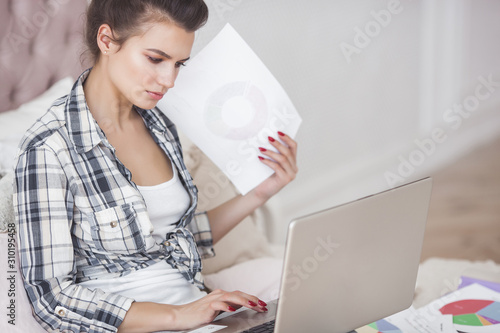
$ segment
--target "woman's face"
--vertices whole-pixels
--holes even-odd
[[[171,23],[166,22],[149,25],[141,35],[131,37],[119,48],[115,45],[115,52],[110,52],[107,69],[111,81],[119,96],[123,98],[119,103],[130,103],[144,109],[150,109],[155,107],[157,103],[169,89],[173,87],[180,69],[189,58],[194,40],[194,32],[189,32]]]

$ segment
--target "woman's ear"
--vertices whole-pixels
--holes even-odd
[[[104,24],[99,27],[99,29],[97,35],[97,43],[100,49],[103,54],[108,54],[113,49],[112,44],[113,46],[113,40],[112,38],[113,34],[111,29],[108,24]]]

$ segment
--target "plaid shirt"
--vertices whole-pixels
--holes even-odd
[[[88,279],[118,277],[165,260],[184,275],[187,280],[201,288],[203,284],[201,273],[201,257],[214,256],[210,227],[205,213],[195,213],[197,202],[197,190],[183,162],[180,144],[175,127],[158,109],[144,110],[137,108],[152,136],[178,169],[181,179],[191,198],[191,204],[173,232],[167,234],[163,243],[158,246],[152,236],[153,227],[149,219],[144,199],[131,179],[131,173],[116,157],[115,152],[89,111],[84,97],[83,84],[90,71],[86,71],[79,78],[68,95],[57,100],[48,111],[26,134],[19,148],[14,187],[14,205],[18,227],[20,266],[28,296],[37,319],[44,328],[50,331],[79,332],[116,332],[133,300],[116,294],[106,293],[98,289],[92,291],[77,284]]]

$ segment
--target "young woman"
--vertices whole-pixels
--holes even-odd
[[[37,319],[47,331],[82,332],[142,332],[189,329],[211,321],[222,311],[233,311],[242,306],[261,312],[266,311],[265,303],[254,296],[237,291],[229,292],[217,290],[208,294],[202,290],[201,257],[213,255],[212,246],[245,217],[295,178],[297,143],[282,132],[268,139],[278,152],[262,150],[261,161],[276,173],[245,196],[239,196],[210,211],[196,214],[197,190],[183,163],[181,149],[174,125],[155,106],[173,85],[180,69],[189,60],[195,31],[207,21],[208,10],[202,0],[92,0],[87,13],[86,41],[95,65],[81,75],[68,95],[56,101],[46,114],[30,129],[21,143],[16,169],[14,205],[19,226],[19,243],[20,263],[26,289]]]

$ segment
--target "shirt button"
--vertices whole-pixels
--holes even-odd
[[[172,244],[168,241],[166,241],[162,244],[167,247],[171,245]]]
[[[113,228],[117,227],[118,224],[117,221],[112,221],[110,224],[111,227]]]
[[[60,316],[64,316],[65,315],[65,311],[61,309],[58,311],[58,313]]]

